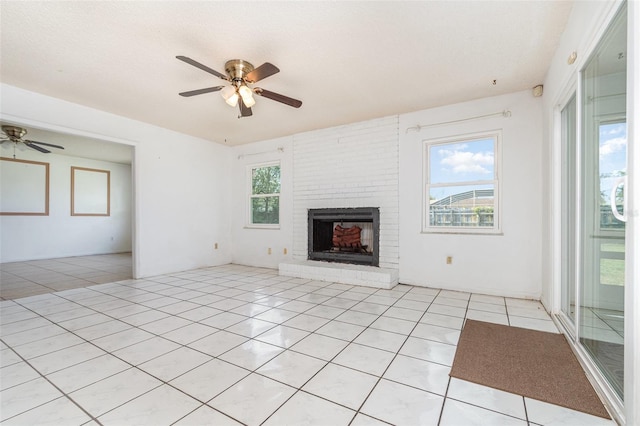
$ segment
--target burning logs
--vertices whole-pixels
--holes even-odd
[[[348,228],[345,228],[337,224],[335,228],[334,228],[332,240],[333,247],[340,248],[362,248],[361,239],[361,228],[357,226],[353,226]]]

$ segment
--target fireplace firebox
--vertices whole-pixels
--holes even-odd
[[[379,266],[379,208],[342,208],[308,209],[308,260],[314,260],[375,266]]]

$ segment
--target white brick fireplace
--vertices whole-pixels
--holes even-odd
[[[398,243],[399,238],[398,137],[398,116],[393,116],[369,121],[295,135],[293,141],[293,262],[280,264],[281,274],[289,275],[306,276],[324,280],[358,284],[355,276],[366,277],[361,281],[370,281],[376,272],[389,277],[390,283],[382,285],[386,288],[397,284],[399,256]],[[355,207],[378,207],[380,214],[379,267],[308,261],[308,209],[349,208]],[[303,271],[305,265],[314,270]]]

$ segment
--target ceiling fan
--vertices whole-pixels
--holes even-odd
[[[8,125],[2,125],[1,127],[4,134],[3,136],[0,136],[0,143],[9,142],[9,141],[14,143],[14,148],[18,143],[22,143],[28,147],[43,153],[49,153],[52,152],[39,145],[61,149],[64,149],[64,147],[57,145],[47,143],[24,139],[23,138],[27,133],[26,129],[20,127]]]
[[[225,65],[226,75],[212,69],[192,59],[185,56],[176,56],[176,58],[231,83],[231,86],[216,86],[179,93],[180,96],[187,97],[213,92],[220,91],[227,104],[233,107],[239,104],[240,114],[238,118],[252,116],[251,108],[255,103],[254,94],[297,108],[303,105],[301,101],[270,91],[257,87],[252,88],[248,86],[281,71],[274,65],[267,62],[256,68],[249,62],[239,59],[228,60]]]

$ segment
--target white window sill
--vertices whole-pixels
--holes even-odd
[[[486,230],[476,229],[453,228],[439,229],[431,229],[422,230],[420,234],[439,234],[470,235],[474,235],[497,236],[503,236],[504,234],[501,230],[497,229]]]
[[[281,225],[277,224],[248,224],[244,226],[244,229],[256,229],[275,230],[279,230]]]

